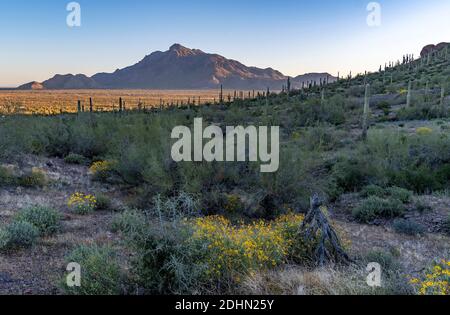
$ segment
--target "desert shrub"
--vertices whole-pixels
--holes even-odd
[[[172,197],[166,198],[160,195],[153,198],[153,204],[152,208],[148,212],[149,214],[155,216],[161,220],[168,221],[176,221],[182,219],[182,218],[198,216],[200,213],[198,206],[199,202],[197,195],[181,192],[179,194]]]
[[[69,164],[80,165],[84,165],[87,163],[87,159],[83,156],[79,154],[73,153],[71,153],[64,158],[65,163]]]
[[[23,248],[27,248],[33,246],[39,236],[39,230],[33,225],[27,222],[13,222],[6,227],[3,233],[3,242],[7,245],[4,244],[4,248],[8,249]]]
[[[85,194],[78,192],[71,195],[67,203],[68,206],[70,210],[77,214],[83,215],[88,214],[94,211],[95,211],[97,203],[95,196],[89,194]]]
[[[131,238],[135,236],[139,236],[139,234],[143,234],[147,225],[147,219],[145,215],[137,210],[126,210],[121,213],[116,215],[113,219],[111,227],[113,232],[120,232],[124,234],[129,238]]]
[[[336,183],[337,187],[341,193],[346,192],[352,192],[360,190],[363,186],[367,183],[370,176],[370,171],[367,166],[371,165],[365,161],[358,156],[353,157],[340,159],[333,167],[332,172],[333,179]]]
[[[447,117],[450,115],[450,111],[442,112],[440,106],[433,106],[429,104],[425,104],[421,103],[416,105],[409,108],[403,108],[398,111],[397,115],[397,119],[402,121],[409,120],[429,120],[443,117]]]
[[[238,276],[259,269],[272,268],[285,262],[295,238],[293,231],[297,230],[303,220],[303,216],[289,215],[291,216],[281,216],[275,221],[267,223],[268,222],[258,221],[248,225],[234,226],[225,218],[216,216],[196,219],[193,223],[193,234],[192,238],[194,242],[199,242],[208,248],[206,262],[208,266],[207,273],[212,277],[216,277],[220,278]]]
[[[3,186],[12,185],[14,182],[15,184],[16,179],[13,175],[11,171],[5,167],[1,166],[0,167],[0,187]]]
[[[368,223],[376,219],[381,217],[386,218],[393,218],[399,216],[404,212],[405,208],[401,201],[397,199],[390,199],[392,198],[385,199],[377,197],[370,197],[364,200],[363,200],[361,204],[354,209],[352,213],[355,218],[361,222]]]
[[[33,169],[29,172],[19,177],[18,181],[19,185],[26,187],[42,187],[46,185],[47,185],[48,181],[45,171],[42,170],[37,168],[31,168]]]
[[[182,227],[171,224],[171,225],[161,225],[153,226],[147,225],[146,228],[138,233],[129,233],[127,238],[130,246],[136,253],[132,262],[132,272],[136,276],[138,284],[145,288],[147,293],[158,294],[190,294],[199,293],[206,285],[208,281],[205,275],[205,271],[206,267],[201,262],[206,249],[196,248],[190,245],[188,241],[190,236]]]
[[[375,185],[367,185],[369,186],[365,186],[360,193],[360,196],[364,198],[371,197],[371,196],[382,197],[386,195],[386,190],[383,188],[379,186]]]
[[[10,242],[10,237],[8,231],[5,229],[0,227],[0,251],[7,249],[8,246]]]
[[[227,196],[226,201],[224,207],[226,213],[230,215],[234,215],[238,213],[239,212],[243,212],[244,208],[244,206],[238,194],[232,194]]]
[[[372,262],[379,263],[382,268],[382,270],[390,272],[396,271],[400,268],[400,264],[396,258],[391,252],[378,250],[374,250],[366,254],[364,258],[367,263]]]
[[[410,283],[414,285],[416,293],[419,295],[450,295],[450,261],[444,259],[439,262],[434,263],[432,267],[428,268],[429,269],[422,274],[420,278],[411,278]]]
[[[36,206],[24,209],[19,212],[14,221],[21,222],[26,222],[31,224],[38,229],[40,234],[46,236],[51,235],[55,233],[59,230],[60,226],[60,222],[61,216],[59,212],[51,208],[40,206]]]
[[[302,215],[286,215],[272,222],[258,221],[248,224],[232,225],[230,221],[220,216],[213,216],[189,219],[181,222],[168,224],[163,222],[157,225],[148,225],[144,231],[140,232],[141,237],[131,237],[131,244],[136,252],[136,258],[133,262],[133,269],[141,284],[151,293],[192,293],[221,292],[226,291],[241,280],[243,276],[257,270],[273,268],[287,261],[292,253],[291,249],[296,240],[297,230],[303,219]],[[121,229],[131,231],[136,223],[124,224],[122,218]],[[131,217],[127,214],[127,220],[136,221],[133,213]]]
[[[398,233],[405,234],[413,236],[421,234],[423,234],[427,231],[423,225],[417,223],[410,220],[403,219],[399,219],[394,221],[393,226],[394,230]]]
[[[101,181],[106,181],[113,171],[115,166],[118,163],[115,161],[98,161],[94,163],[90,166],[89,170],[92,175],[94,180]]]
[[[63,286],[66,293],[73,295],[117,295],[121,293],[121,279],[122,279],[120,267],[117,261],[116,253],[114,251],[111,247],[107,246],[89,245],[91,246],[82,245],[72,251],[66,258],[67,263],[78,263],[81,267],[82,275],[81,282],[81,286],[77,287],[69,287],[66,285]]]
[[[96,203],[95,204],[95,210],[101,211],[102,210],[109,210],[111,207],[112,203],[110,198],[106,195],[101,193],[96,193],[95,196]]]
[[[421,213],[429,212],[433,210],[431,206],[425,201],[421,198],[415,198],[414,203],[415,210]]]
[[[391,198],[399,200],[404,203],[409,203],[411,200],[413,196],[413,192],[403,188],[397,187],[393,186],[395,187],[388,187],[386,191],[387,193]]]

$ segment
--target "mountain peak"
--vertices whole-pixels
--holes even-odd
[[[178,56],[180,57],[189,56],[193,56],[198,54],[202,52],[199,50],[191,49],[183,46],[177,43],[175,44],[173,44],[169,49],[170,52],[174,53]]]

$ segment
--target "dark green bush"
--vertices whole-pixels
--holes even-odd
[[[83,156],[79,154],[71,153],[64,158],[65,163],[69,164],[80,165],[86,165],[88,161],[87,160],[84,156]]]
[[[400,200],[396,199],[374,197],[370,197],[362,201],[362,203],[353,210],[353,216],[361,222],[368,223],[378,218],[392,218],[400,216],[405,210],[405,208],[403,204]]]
[[[421,234],[423,234],[426,232],[426,228],[420,224],[417,223],[410,220],[402,219],[396,219],[393,224],[394,230],[398,233],[414,236]]]
[[[60,226],[61,215],[58,211],[51,208],[40,206],[34,206],[21,210],[16,217],[14,221],[21,222],[26,222],[31,224],[36,227],[41,235],[46,236],[54,234],[59,230]]]
[[[96,210],[100,211],[105,210],[111,210],[111,207],[112,203],[110,198],[106,195],[101,193],[97,193],[96,195],[95,193],[96,203],[96,207],[95,205]]]

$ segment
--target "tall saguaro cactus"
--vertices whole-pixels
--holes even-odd
[[[412,83],[413,82],[409,81],[407,95],[407,99],[406,108],[410,108],[411,104],[411,99],[412,87]]]
[[[445,84],[443,83],[441,88],[441,92],[440,103],[441,109],[444,114],[445,110]]]
[[[366,84],[365,91],[364,104],[363,119],[362,126],[363,130],[362,137],[364,140],[367,139],[367,135],[369,126],[370,104],[370,84]]]
[[[90,101],[90,105],[89,108],[91,114],[93,111],[93,101],[91,97],[90,96],[89,103]]]

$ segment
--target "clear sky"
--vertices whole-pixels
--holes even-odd
[[[221,0],[77,0],[81,7],[81,27],[69,28],[66,23],[66,5],[71,1],[61,0],[16,0],[12,1],[0,0],[0,86],[14,86],[35,80],[40,81],[47,79],[57,73],[83,73],[90,75],[99,72],[108,72],[136,63],[146,55],[156,50],[166,50],[173,43],[220,54],[251,66],[272,67],[288,75],[296,75],[308,72],[325,71],[335,74],[353,72],[374,71],[386,61],[399,59],[405,53],[413,53],[417,56],[425,44],[450,41],[450,0],[381,0],[381,26],[369,27],[366,21],[368,15],[367,6],[370,1],[358,0]]]

